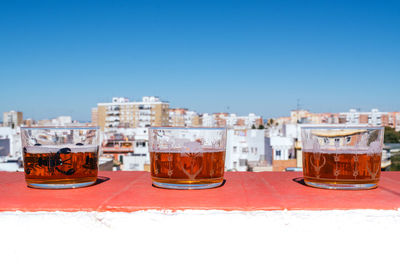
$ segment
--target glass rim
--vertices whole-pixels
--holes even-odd
[[[98,126],[20,126],[21,130],[98,130],[101,128]]]
[[[370,130],[382,130],[385,128],[382,126],[378,126],[358,125],[350,125],[332,124],[320,124],[322,125],[317,125],[303,126],[305,127],[300,126],[302,130],[315,129],[327,130],[336,129],[351,129]]]
[[[227,130],[227,128],[225,127],[192,127],[194,126],[187,127],[181,126],[183,127],[165,126],[161,126],[157,127],[149,127],[150,130]]]

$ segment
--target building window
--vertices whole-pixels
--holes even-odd
[[[239,165],[242,166],[246,166],[247,164],[247,160],[245,159],[239,159]]]
[[[237,151],[237,147],[235,146],[233,146],[233,152],[236,153]]]
[[[136,145],[136,147],[146,147],[146,142],[137,142]]]
[[[276,150],[275,155],[278,156],[276,157],[281,156],[281,150]]]

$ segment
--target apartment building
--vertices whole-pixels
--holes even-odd
[[[215,120],[212,114],[206,113],[205,113],[201,115],[202,126],[205,127],[215,127]]]
[[[389,113],[387,112],[381,112],[377,109],[373,109],[369,112],[364,112],[358,111],[355,109],[350,109],[349,112],[343,112],[338,115],[340,115],[340,119],[342,123],[351,124],[368,124],[376,126],[390,126],[389,123]]]
[[[15,128],[23,124],[23,114],[22,112],[11,110],[13,111],[5,112],[3,114],[3,125],[4,127],[8,127]]]
[[[23,155],[22,154],[20,130],[19,128],[5,127],[0,127],[0,162],[4,160],[4,157],[19,158]]]
[[[397,131],[400,131],[400,112],[388,112],[389,117],[388,120],[389,125],[388,126],[393,128]]]
[[[123,97],[113,97],[111,103],[98,103],[97,110],[92,110],[92,122],[93,124],[97,114],[97,124],[101,129],[114,128],[130,128],[156,126],[169,126],[169,103],[162,101],[157,97],[151,96],[144,96],[141,101],[132,102],[128,99]]]
[[[280,124],[278,125],[289,124],[294,124],[298,123],[303,124],[367,124],[377,126],[386,126],[391,127],[399,131],[400,129],[400,112],[382,112],[377,109],[373,109],[367,112],[362,112],[355,109],[351,109],[347,112],[335,113],[312,113],[306,110],[292,110],[289,117],[280,117],[273,120],[274,124]]]
[[[226,157],[225,164],[225,169],[231,171],[247,171],[250,166],[254,166],[265,162],[265,130],[247,129],[229,129],[227,133]]]
[[[335,113],[312,113],[307,110],[292,110],[290,113],[290,122],[286,118],[285,122],[294,124],[297,123],[306,123],[319,124],[326,123],[330,124],[339,123],[339,114]]]
[[[192,127],[201,126],[201,121],[200,116],[196,112],[181,108],[175,108],[169,110],[169,120],[170,126],[179,127]]]
[[[253,113],[249,113],[247,116],[238,116],[233,113],[215,113],[211,114],[205,113],[201,115],[202,122],[202,126],[207,127],[223,127],[232,128],[237,127],[251,129],[253,126],[257,128],[261,125],[263,125],[263,121],[262,117],[257,115]]]
[[[91,111],[91,124],[94,125],[98,125],[98,108],[96,107],[94,108],[92,108]]]

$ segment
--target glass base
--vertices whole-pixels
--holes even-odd
[[[223,181],[215,183],[201,184],[178,184],[164,183],[153,181],[153,185],[160,188],[173,189],[205,189],[214,188],[222,185],[223,183]]]
[[[308,186],[325,189],[330,189],[349,190],[363,190],[376,188],[378,185],[377,183],[373,183],[355,184],[356,183],[349,184],[331,183],[323,182],[325,183],[319,182],[315,182],[307,181],[307,179],[304,179],[305,184],[309,185]]]
[[[152,176],[152,181],[153,185],[160,188],[173,189],[205,189],[214,188],[220,186],[224,183],[224,181],[223,177],[211,178],[197,178],[193,180],[190,180],[185,177],[177,178],[163,178]]]
[[[92,185],[96,182],[96,180],[94,181],[81,183],[67,184],[54,184],[36,183],[27,183],[28,187],[42,189],[69,189],[85,187]]]

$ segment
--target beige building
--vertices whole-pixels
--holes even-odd
[[[91,124],[94,125],[98,125],[98,108],[96,107],[97,108],[92,108],[91,111]]]
[[[96,123],[101,129],[112,128],[130,128],[156,126],[169,126],[169,103],[161,101],[158,97],[150,96],[151,97],[144,96],[140,102],[130,102],[129,99],[120,97],[114,97],[111,103],[98,103],[97,110],[92,110],[92,123]]]
[[[11,111],[7,112],[4,112],[3,115],[3,126],[8,127],[14,128],[21,125],[23,122],[23,113],[18,111]]]
[[[307,110],[292,110],[290,114],[290,123],[294,124],[299,123],[308,123],[317,124],[326,123],[331,124],[340,122],[339,114],[335,113],[312,113]],[[282,121],[282,118],[277,119]]]
[[[169,109],[169,118],[170,126],[177,127],[196,127],[201,126],[201,122],[200,117],[196,112],[181,108],[177,108],[173,109]]]

